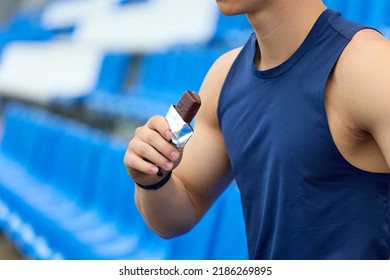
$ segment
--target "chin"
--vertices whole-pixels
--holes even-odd
[[[216,0],[216,2],[218,6],[219,11],[223,14],[228,16],[232,16],[242,14],[246,12],[238,9],[237,4],[235,6],[234,0],[233,1],[229,0]]]
[[[240,15],[246,13],[246,12],[243,6],[242,8],[242,3],[241,5],[234,0],[216,0],[218,6],[218,10],[223,14],[227,16],[231,16]]]
[[[231,16],[243,14],[246,12],[239,11],[232,9],[228,9],[220,8],[219,6],[219,11],[223,14],[227,16]]]

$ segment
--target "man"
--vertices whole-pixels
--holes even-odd
[[[131,177],[140,185],[159,189],[150,190],[137,186],[136,191],[136,204],[149,226],[163,237],[171,237],[185,233],[195,225],[233,178],[237,181],[242,197],[250,259],[390,259],[390,78],[390,43],[376,31],[348,21],[335,12],[327,9],[320,0],[216,0],[220,11],[228,15],[246,13],[255,33],[244,47],[230,51],[217,60],[208,73],[201,88],[202,106],[197,116],[194,135],[185,147],[183,154],[167,142],[172,137],[167,123],[162,116],[153,117],[142,127],[137,129],[125,156],[125,164]],[[175,170],[161,181],[156,165],[168,171]]]

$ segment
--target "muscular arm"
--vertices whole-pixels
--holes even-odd
[[[137,206],[140,212],[149,226],[160,235],[164,237],[171,237],[185,233],[197,223],[232,179],[229,160],[218,123],[216,112],[220,91],[229,69],[238,52],[235,50],[222,56],[211,68],[202,85],[200,92],[202,100],[202,106],[195,119],[194,135],[186,145],[180,164],[174,170],[171,178],[165,186],[155,191],[146,190],[136,187],[135,197]],[[167,158],[160,159],[152,155],[155,151],[148,152],[151,147],[143,149],[142,158],[135,156],[131,142],[125,157],[125,163],[131,175],[135,164],[143,167],[146,172],[153,173],[152,169],[144,159],[163,164],[168,160],[172,147],[168,148],[165,143],[154,143],[154,148],[160,152],[160,157],[165,153]],[[168,129],[166,122],[162,117],[156,118],[148,131],[153,130],[161,135]],[[161,138],[160,142],[167,141]],[[148,129],[143,127],[143,131]]]
[[[377,162],[383,162],[385,166],[380,169],[385,170],[389,170],[390,164],[390,42],[374,31],[370,30],[364,30],[357,34],[348,47],[340,60],[337,71],[338,80],[343,90],[343,96],[340,100],[344,108],[349,111],[352,121],[358,130],[365,132],[372,136],[384,157]]]

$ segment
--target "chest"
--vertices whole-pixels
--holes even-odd
[[[308,164],[318,164],[318,158],[323,158],[332,153],[332,148],[329,144],[329,137],[324,120],[324,110],[322,101],[323,97],[323,87],[319,84],[314,84],[302,77],[302,80],[286,79],[278,81],[255,81],[250,84],[235,84],[231,86],[231,92],[235,92],[224,105],[221,127],[233,168],[238,170],[241,166],[249,164],[258,164],[265,161],[270,164],[274,163],[289,166]]]

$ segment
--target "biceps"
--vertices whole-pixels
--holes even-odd
[[[225,147],[222,135],[218,129],[211,128],[206,124],[198,124],[194,134],[185,147],[182,161],[175,171],[175,175],[177,175],[187,189],[192,195],[197,204],[206,210],[223,191],[232,179],[230,168],[230,162]]]

